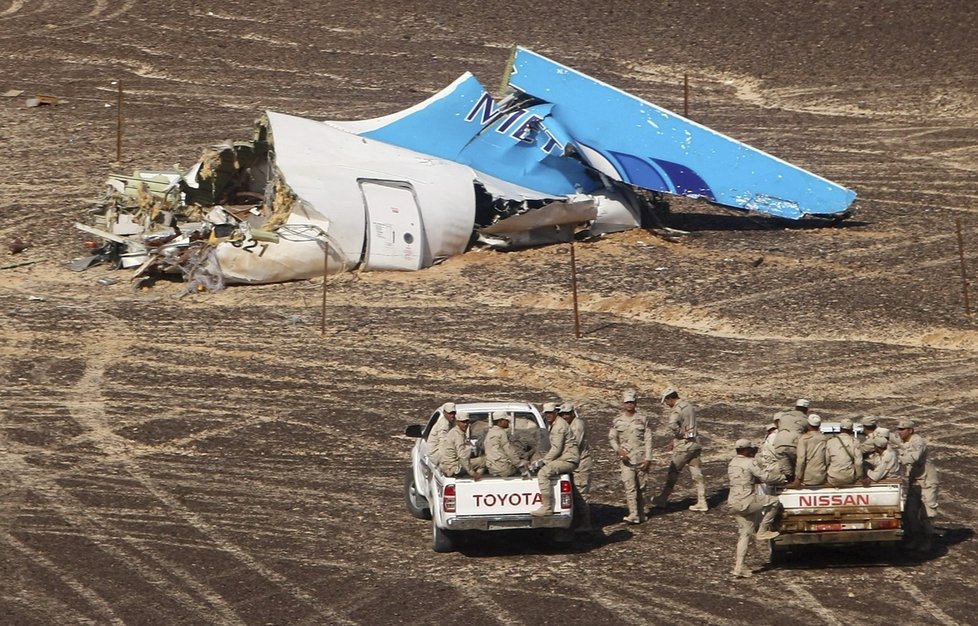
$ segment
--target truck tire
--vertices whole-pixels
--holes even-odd
[[[432,547],[434,552],[442,553],[453,552],[455,549],[455,541],[454,532],[441,529],[432,521],[433,536],[432,541]]]
[[[408,511],[412,516],[418,519],[431,520],[431,512],[426,500],[418,491],[415,485],[414,474],[413,468],[409,467],[405,473],[404,486],[405,503]],[[422,502],[425,504],[418,504]]]

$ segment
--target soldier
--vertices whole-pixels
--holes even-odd
[[[877,426],[877,418],[874,416],[865,416],[861,418],[860,422],[863,427],[862,432],[858,435],[859,448],[865,458],[875,452],[875,446],[873,440]]]
[[[840,432],[835,436],[827,439],[825,450],[827,465],[827,482],[834,487],[840,487],[852,485],[863,478],[863,455],[853,434],[854,424],[850,418],[843,418],[840,422]]]
[[[758,495],[755,486],[760,483],[764,483],[766,479],[753,458],[757,451],[757,446],[747,439],[739,439],[735,444],[736,455],[730,462],[728,468],[729,489],[728,504],[734,516],[739,532],[733,576],[746,578],[752,575],[750,569],[745,567],[744,562],[752,535],[758,543],[778,537],[779,533],[771,528],[774,519],[780,509],[780,501],[775,495]],[[762,512],[761,522],[755,536],[755,520],[757,512]]]
[[[565,473],[572,473],[577,467],[580,461],[580,454],[577,442],[567,421],[558,418],[555,412],[544,412],[544,416],[549,426],[549,439],[550,447],[542,460],[543,464],[537,474],[541,499],[541,506],[530,514],[534,516],[548,516],[554,514],[553,488],[551,482],[552,477]]]
[[[787,486],[795,488],[804,485],[822,485],[827,478],[826,437],[819,429],[821,418],[816,414],[810,414],[807,419],[806,432],[798,438],[796,466],[794,472],[795,480]]]
[[[800,433],[805,430],[810,409],[810,401],[806,399],[797,399],[793,410],[782,412],[781,427],[787,427],[793,424],[795,430]]]
[[[778,466],[789,482],[795,477],[795,465],[798,458],[798,439],[808,426],[808,418],[806,417],[804,426],[799,426],[794,417],[785,417],[786,413],[777,413],[774,420],[778,425],[778,430],[771,445],[774,456],[778,462]]]
[[[864,484],[868,486],[868,482],[877,482],[884,480],[900,479],[902,475],[902,469],[896,450],[890,446],[888,437],[877,433],[868,440],[874,445],[874,451],[864,463],[869,466]]]
[[[427,447],[429,459],[436,464],[440,462],[439,455],[441,442],[455,424],[456,414],[456,405],[451,402],[445,402],[440,409],[440,415],[429,432],[427,439]]]
[[[439,447],[439,467],[444,475],[452,477],[468,475],[477,480],[481,478],[485,464],[485,457],[472,457],[472,448],[467,439],[466,435],[471,417],[465,412],[456,413],[455,425],[442,440]]]
[[[760,449],[755,458],[755,462],[759,465],[763,473],[769,477],[765,482],[770,485],[779,485],[787,482],[782,465],[779,461],[778,454],[775,446],[775,442],[779,431],[778,424],[780,413],[775,416],[775,421],[769,424],[766,428],[767,435]]]
[[[576,408],[572,403],[563,403],[558,410],[558,416],[568,422],[578,446],[580,457],[580,461],[573,473],[575,504],[575,531],[582,534],[588,534],[592,533],[591,517],[588,499],[591,472],[593,468],[593,459],[591,454],[584,421],[577,415]]]
[[[514,475],[518,472],[525,473],[527,465],[518,455],[509,438],[508,430],[510,425],[509,414],[504,411],[494,411],[491,416],[493,425],[486,436],[484,444],[485,448],[486,466],[489,472],[493,476],[505,477]]]
[[[636,410],[637,404],[637,393],[633,390],[625,390],[622,395],[623,407],[622,412],[615,419],[609,431],[609,442],[620,463],[620,473],[624,488],[628,514],[622,521],[632,524],[639,524],[645,522],[644,497],[647,475],[651,463],[652,447],[652,432],[649,427],[647,418]]]
[[[663,394],[661,402],[671,409],[666,421],[673,434],[674,438],[669,447],[673,451],[665,482],[660,493],[652,499],[652,507],[657,508],[664,508],[682,469],[688,465],[697,493],[697,502],[688,509],[692,511],[707,511],[706,489],[701,467],[701,459],[702,447],[698,440],[697,418],[694,406],[687,399],[680,399],[678,390],[670,386]]]
[[[932,549],[934,532],[933,521],[937,514],[938,503],[939,479],[937,469],[929,458],[926,440],[920,435],[915,433],[915,423],[908,419],[900,419],[897,425],[897,433],[902,443],[899,452],[899,458],[907,473],[909,492],[907,498],[905,515],[908,522],[911,538],[908,548],[920,552],[928,552]]]

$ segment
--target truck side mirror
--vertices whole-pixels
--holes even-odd
[[[405,429],[405,435],[409,437],[420,438],[423,436],[423,425],[418,424],[414,424],[409,426]]]

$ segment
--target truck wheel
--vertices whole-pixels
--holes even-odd
[[[414,517],[420,519],[427,520],[431,520],[431,513],[430,509],[427,505],[427,500],[418,491],[415,484],[413,468],[409,467],[405,473],[404,488],[405,501],[408,512]]]
[[[440,529],[433,521],[432,525],[433,533],[432,546],[434,552],[442,553],[453,552],[455,548],[455,540],[454,533],[451,531]]]

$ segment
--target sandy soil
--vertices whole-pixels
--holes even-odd
[[[0,92],[23,90],[22,96],[0,98],[6,173],[0,180],[0,280],[2,404],[0,450],[0,623],[403,624],[462,620],[473,624],[700,623],[951,624],[973,623],[976,506],[978,325],[964,311],[955,225],[960,218],[970,276],[978,243],[978,46],[976,13],[967,2],[679,2],[449,3],[442,0],[362,3],[0,0]],[[638,230],[578,246],[583,338],[574,338],[566,245],[508,254],[476,251],[420,273],[347,275],[329,279],[324,334],[320,332],[321,281],[239,288],[182,299],[176,282],[134,292],[125,272],[65,270],[64,261],[83,254],[80,222],[108,172],[191,164],[205,145],[248,135],[261,109],[325,118],[375,117],[412,105],[468,70],[495,86],[512,43],[525,45],[674,110],[682,110],[682,74],[690,74],[692,118],[858,190],[858,214],[838,228],[741,216],[693,202],[675,201],[669,224],[693,233],[677,244]],[[758,435],[771,414],[803,396],[826,418],[866,414],[917,419],[942,470],[941,539],[933,557],[918,559],[870,550],[806,554],[744,582],[729,580],[736,528],[723,507],[725,470],[735,438]],[[494,536],[446,556],[430,552],[430,526],[407,515],[400,484],[412,442],[399,434],[445,400],[506,399],[577,401],[599,451],[593,509],[607,539],[567,551],[543,547],[530,535]],[[673,507],[639,527],[622,527],[620,486],[604,437],[621,387],[636,386],[656,424],[662,412],[651,398],[673,383],[700,407],[707,441],[705,468],[713,511],[695,515],[688,476],[681,481]],[[126,97],[122,163],[115,163],[115,79],[122,79]],[[60,96],[58,107],[25,108],[24,99],[37,93]],[[6,252],[14,236],[31,245],[17,256]],[[95,281],[108,274],[122,280],[107,287]]]

